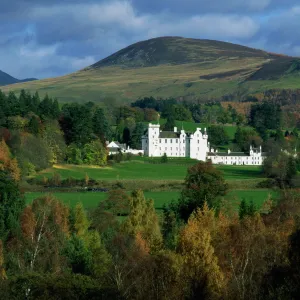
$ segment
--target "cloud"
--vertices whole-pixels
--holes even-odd
[[[223,40],[253,46],[259,48],[296,55],[300,55],[300,33],[296,30],[300,24],[300,7],[297,0],[250,0],[246,1],[236,0],[99,0],[87,0],[83,2],[79,0],[42,0],[15,0],[10,2],[0,1],[0,69],[20,78],[29,77],[37,77],[41,78],[66,74],[83,68],[135,42],[154,37],[170,35]]]

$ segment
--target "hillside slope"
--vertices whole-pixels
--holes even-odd
[[[0,86],[8,85],[18,83],[26,82],[36,80],[38,79],[32,78],[30,78],[21,80],[17,79],[6,73],[0,70]]]
[[[205,100],[215,98],[234,93],[240,90],[249,93],[264,91],[271,88],[300,88],[299,77],[298,59],[291,57],[272,54],[264,51],[224,42],[207,40],[189,39],[177,37],[162,37],[140,42],[129,46],[94,64],[80,71],[60,77],[12,85],[1,88],[6,92],[12,90],[19,92],[22,88],[34,92],[38,90],[42,96],[46,93],[57,98],[62,102],[77,101],[81,102],[85,101],[106,102],[110,104],[117,102],[129,102],[145,96],[164,97],[182,97]]]

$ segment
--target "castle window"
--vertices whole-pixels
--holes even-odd
[[[165,143],[167,143],[167,139],[165,139]]]
[[[172,139],[170,139],[170,143],[172,143]]]
[[[176,139],[176,143],[178,143],[178,139]]]
[[[198,145],[200,143],[199,139],[198,141]]]
[[[161,143],[161,139],[159,139],[159,143]]]
[[[167,151],[167,147],[165,147],[165,151]]]

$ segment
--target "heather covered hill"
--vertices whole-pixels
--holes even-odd
[[[190,100],[219,100],[228,95],[234,95],[235,101],[240,99],[240,91],[243,91],[242,96],[265,92],[271,89],[291,89],[296,90],[300,88],[299,79],[299,59],[271,53],[239,45],[219,41],[173,37],[162,37],[144,41],[131,45],[84,69],[66,76],[10,85],[3,88],[5,92],[11,91],[20,92],[22,88],[32,92],[38,91],[43,97],[46,93],[53,97],[57,97],[60,102],[70,102],[75,101],[82,102],[93,101],[111,105],[115,105],[132,102],[139,98],[151,96],[158,98],[175,97]]]
[[[134,67],[147,67],[165,64],[179,64],[204,62],[221,59],[254,57],[265,58],[269,58],[274,56],[264,51],[229,43],[211,40],[193,39],[177,37],[162,37],[139,42],[131,45],[92,65],[91,68],[97,68],[111,66]]]

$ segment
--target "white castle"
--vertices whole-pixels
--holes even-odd
[[[232,152],[229,150],[226,152],[219,152],[210,147],[207,136],[206,127],[202,133],[201,128],[197,128],[194,133],[188,133],[183,130],[178,131],[176,126],[173,131],[160,131],[160,125],[151,124],[150,122],[147,132],[142,138],[142,147],[144,154],[150,157],[160,157],[165,154],[169,157],[188,157],[202,161],[211,160],[213,164],[240,165],[262,165],[263,161],[266,157],[266,153],[263,153],[260,146],[257,150],[251,146],[249,153],[239,152]]]

